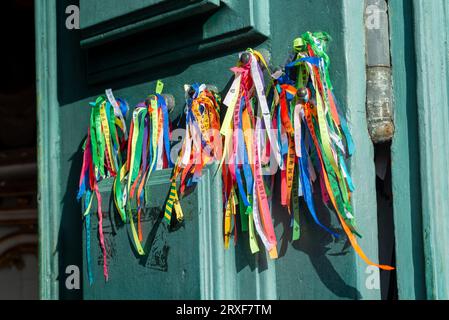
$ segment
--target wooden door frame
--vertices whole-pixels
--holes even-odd
[[[35,0],[36,47],[37,111],[38,130],[37,134],[38,158],[38,189],[39,261],[39,290],[41,299],[58,299],[58,266],[57,243],[59,219],[61,214],[59,172],[60,163],[59,159],[60,151],[59,139],[60,135],[59,128],[59,105],[57,95],[57,48],[56,43],[57,35],[56,0]]]
[[[449,6],[446,0],[419,1],[390,0],[391,48],[393,71],[393,91],[395,103],[395,122],[396,130],[392,146],[392,168],[398,288],[400,299],[449,299],[449,232],[449,208],[447,202],[449,191],[449,182],[447,175],[449,164],[449,140],[448,136],[449,122],[448,102],[449,96],[449,67],[447,59],[448,46],[447,20],[449,13]]]

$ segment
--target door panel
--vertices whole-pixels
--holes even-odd
[[[274,188],[273,217],[279,241],[280,258],[272,262],[264,252],[251,256],[247,234],[239,234],[236,246],[225,251],[223,247],[221,188],[209,173],[204,176],[196,191],[184,200],[189,218],[183,228],[166,234],[166,240],[169,247],[166,267],[156,269],[155,256],[150,255],[146,264],[134,255],[126,227],[116,226],[111,209],[105,217],[105,223],[112,232],[106,236],[111,244],[110,279],[105,283],[98,261],[99,244],[92,228],[92,256],[94,260],[95,282],[91,288],[86,281],[85,254],[82,243],[81,205],[75,200],[82,158],[81,144],[86,135],[90,110],[88,103],[109,88],[113,88],[115,96],[126,99],[132,108],[154,90],[157,79],[165,83],[164,93],[174,94],[176,106],[171,118],[175,125],[184,108],[183,85],[195,82],[213,84],[225,93],[233,78],[229,68],[235,65],[239,52],[249,47],[266,50],[271,53],[271,65],[284,64],[294,38],[306,31],[328,31],[334,38],[330,45],[331,73],[337,97],[347,109],[350,127],[357,149],[350,165],[357,190],[352,197],[359,228],[364,236],[359,242],[371,260],[377,260],[377,230],[373,149],[366,129],[364,83],[364,40],[359,36],[363,27],[363,3],[349,0],[328,1],[258,0],[192,1],[188,4],[209,8],[202,12],[177,14],[163,26],[150,23],[137,31],[125,32],[129,22],[120,19],[153,7],[162,9],[167,14],[183,9],[169,7],[177,1],[134,1],[134,7],[109,7],[109,2],[103,1],[105,10],[100,17],[85,16],[81,31],[65,30],[65,8],[74,1],[37,0],[41,26],[39,36],[42,48],[51,35],[49,55],[40,57],[39,78],[50,83],[50,87],[41,86],[41,107],[41,176],[49,178],[42,190],[41,221],[41,243],[52,250],[41,250],[43,296],[54,298],[143,298],[330,299],[365,298],[378,299],[380,290],[366,288],[366,266],[347,245],[345,237],[336,241],[317,228],[304,206],[301,211],[301,239],[292,244],[285,210],[280,208],[278,183]],[[169,172],[154,173],[147,188],[149,209],[144,226],[145,237],[149,236],[154,220],[151,210],[156,213],[167,193]],[[83,264],[83,289],[76,291],[67,290],[64,285],[66,266]],[[324,207],[319,207],[319,219],[339,230],[339,225],[334,214]],[[80,0],[81,13],[92,10],[93,1]],[[99,38],[114,31],[120,36],[113,36],[104,42]],[[106,200],[109,187],[106,180],[103,190]],[[51,20],[54,15],[56,9],[57,21]],[[150,20],[158,16],[147,14]]]
[[[181,9],[186,12],[195,12],[206,11],[219,6],[219,0],[191,0],[185,1],[181,0],[142,0],[130,1],[116,0],[80,0],[80,27],[88,34],[110,31],[111,29],[141,20],[152,18],[165,13]]]
[[[177,6],[170,8],[171,1],[159,1],[155,4],[145,8],[152,9],[155,5],[164,9],[162,13],[151,9],[151,17],[145,11],[138,22],[123,22],[124,18],[106,20],[95,15],[90,16],[99,5],[95,2],[85,0],[80,3],[81,17],[86,11],[87,20],[96,22],[101,19],[102,23],[87,28],[90,22],[85,22],[86,28],[82,30],[81,44],[86,55],[88,70],[88,82],[95,84],[121,77],[130,77],[133,73],[144,72],[150,72],[164,67],[168,64],[178,63],[185,60],[204,56],[221,50],[241,47],[245,43],[252,43],[265,40],[269,35],[269,20],[266,15],[268,6],[268,0],[246,0],[242,1],[228,0],[219,2],[213,1],[195,1],[187,3],[177,1]],[[103,5],[103,12],[110,8],[112,17],[118,14],[117,10],[124,7],[119,5],[115,7],[108,3]],[[106,23],[108,31],[100,27]]]
[[[185,217],[184,223],[175,231],[169,231],[162,219],[161,212],[165,210],[166,191],[170,186],[169,180],[171,173],[169,169],[158,171],[154,173],[145,189],[146,202],[141,221],[144,237],[143,245],[146,255],[141,257],[136,253],[128,224],[124,225],[116,214],[110,192],[112,185],[112,179],[104,180],[100,185],[103,202],[102,210],[104,217],[103,229],[107,249],[108,267],[110,281],[106,283],[103,277],[103,261],[101,249],[97,242],[98,224],[94,214],[92,219],[91,238],[93,242],[91,245],[92,269],[95,281],[90,287],[88,277],[84,276],[84,299],[197,299],[213,297],[220,292],[224,278],[212,280],[214,266],[225,264],[224,248],[213,244],[222,234],[212,226],[220,226],[221,214],[221,180],[213,177],[215,166],[205,170],[201,182],[193,193],[182,199],[181,203]],[[86,240],[85,229],[83,239],[85,248]],[[84,260],[84,270],[87,270],[86,258]],[[95,207],[91,212],[97,212]]]

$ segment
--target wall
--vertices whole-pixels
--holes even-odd
[[[13,263],[0,267],[0,300],[23,300],[21,299],[31,300],[38,299],[38,264],[37,251],[33,254],[27,253],[19,257],[17,263]],[[15,231],[15,228],[4,227],[0,227],[0,238]],[[13,242],[10,246],[15,246],[19,242]]]

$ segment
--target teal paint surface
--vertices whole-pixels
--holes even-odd
[[[395,0],[389,2],[389,13],[391,29],[391,47],[394,105],[394,119],[396,130],[391,148],[394,203],[394,215],[396,246],[396,259],[398,283],[398,291],[399,299],[426,299],[422,222],[420,162],[419,150],[416,76],[416,58],[414,53],[415,47],[413,35],[413,13],[412,3],[408,1]]]
[[[216,166],[204,171],[202,181],[193,193],[181,200],[185,222],[175,231],[169,230],[160,213],[165,210],[166,189],[169,190],[171,170],[162,170],[154,173],[145,189],[146,201],[145,209],[142,214],[142,227],[144,234],[143,247],[147,255],[138,257],[131,235],[129,224],[125,225],[121,222],[114,209],[114,205],[109,192],[112,186],[112,179],[103,181],[100,186],[104,202],[103,209],[105,221],[103,225],[105,241],[107,248],[108,268],[110,280],[106,283],[103,276],[102,254],[95,235],[97,229],[96,208],[92,210],[93,225],[91,232],[93,241],[91,253],[93,262],[92,267],[95,280],[91,287],[88,282],[88,278],[84,277],[83,299],[220,299],[233,296],[226,292],[231,283],[232,275],[229,265],[231,251],[226,251],[215,239],[222,232],[213,227],[221,225],[221,179],[212,177]],[[86,261],[83,270],[87,270]]]
[[[56,41],[56,22],[54,18],[56,6],[54,1],[39,0],[35,2],[36,42],[37,111],[38,131],[37,135],[38,157],[38,178],[39,242],[39,278],[40,296],[44,299],[58,299],[58,259],[54,257],[57,250],[57,243],[60,206],[59,170],[60,166],[59,145],[59,120],[57,94],[57,49],[54,45]]]
[[[392,50],[395,105],[395,119],[398,129],[392,147],[394,201],[399,295],[400,299],[447,299],[449,284],[449,261],[447,260],[448,240],[447,230],[449,226],[447,199],[449,191],[449,181],[446,174],[448,164],[449,141],[447,134],[449,127],[449,115],[447,109],[449,102],[449,81],[447,51],[449,8],[447,1],[408,1],[390,1],[392,28]],[[434,42],[436,34],[441,41]]]
[[[173,10],[168,6],[165,12],[147,19],[122,25],[122,20],[126,20],[127,14],[117,21],[113,19],[107,23],[114,25],[111,30],[97,33],[89,37],[85,30],[81,30],[81,45],[85,50],[87,69],[87,80],[89,84],[109,83],[117,79],[134,77],[138,74],[155,74],[171,65],[188,64],[198,58],[201,62],[204,58],[227,54],[248,46],[253,46],[267,39],[270,31],[269,20],[265,18],[268,7],[269,0],[227,0],[222,2],[220,9],[211,11],[212,1],[197,1]],[[105,6],[105,10],[114,10]],[[150,5],[151,12],[154,7]],[[112,40],[116,41],[111,45]],[[196,13],[195,17],[191,16]]]
[[[422,204],[423,229],[426,279],[426,290],[428,299],[449,299],[449,232],[449,208],[447,204],[449,192],[449,177],[446,173],[449,167],[449,66],[448,57],[449,47],[448,40],[449,4],[446,0],[423,1],[413,0],[415,34],[415,44],[417,75],[417,97],[419,128],[419,140]],[[435,42],[436,37],[441,41]]]
[[[137,1],[133,1],[125,6],[121,5],[121,1],[101,1],[82,0],[80,3],[80,27],[82,31],[83,39],[81,42],[81,47],[88,47],[125,37],[143,30],[172,24],[180,20],[184,20],[188,18],[195,19],[199,14],[211,11],[219,7],[219,0],[195,0],[187,2],[174,0],[170,1],[151,0]]]
[[[182,1],[172,0],[139,0],[127,1],[126,5],[123,5],[123,1],[119,0],[80,0],[80,7],[84,9],[80,18],[80,24],[81,28],[86,28],[103,23],[112,19],[123,18],[124,15],[129,15],[149,7],[160,7],[164,9],[170,6],[173,7],[182,7],[183,5]],[[207,2],[209,1],[194,0],[189,3]],[[217,0],[212,0],[211,3],[217,2]],[[165,10],[159,10],[163,12]]]
[[[357,220],[357,225],[363,236],[359,241],[360,245],[371,260],[380,263],[378,259],[377,208],[375,186],[374,152],[372,143],[367,130],[366,114],[365,65],[365,46],[364,27],[363,15],[364,11],[364,5],[362,1],[355,2],[350,0],[344,0],[343,5],[343,29],[344,61],[345,69],[343,73],[346,83],[346,90],[342,98],[346,107],[347,120],[352,133],[356,149],[350,163],[352,177],[356,188],[352,199],[355,216]],[[370,284],[370,276],[382,271],[368,266],[357,255],[353,269],[356,275],[357,287],[360,291],[363,299],[380,299],[380,289],[378,285]]]
[[[81,206],[75,199],[81,163],[81,143],[86,134],[90,110],[88,103],[107,88],[113,88],[115,96],[125,98],[132,107],[154,90],[157,78],[165,82],[165,92],[173,94],[177,102],[173,120],[183,111],[183,84],[197,82],[212,83],[225,92],[232,78],[229,68],[235,65],[238,52],[252,46],[271,50],[272,65],[281,64],[291,48],[293,39],[308,30],[329,32],[335,40],[330,44],[331,74],[338,98],[346,108],[350,128],[356,143],[356,153],[350,164],[357,190],[352,199],[359,227],[364,237],[359,243],[372,260],[377,261],[377,232],[373,153],[366,128],[365,114],[363,12],[363,4],[348,0],[330,1],[256,1],[244,1],[240,4],[241,12],[233,12],[235,18],[230,26],[225,25],[228,21],[215,14],[205,21],[211,28],[217,23],[217,30],[235,30],[240,22],[243,28],[253,28],[254,32],[234,37],[232,32],[221,36],[227,40],[222,43],[213,42],[208,50],[187,60],[175,61],[148,72],[126,74],[126,65],[120,78],[102,78],[103,83],[89,84],[87,58],[80,48],[81,35],[77,32],[65,29],[65,6],[73,3],[66,1],[37,1],[38,30],[45,28],[46,33],[38,31],[39,47],[51,42],[49,60],[38,58],[38,73],[43,84],[39,88],[43,101],[39,125],[41,141],[40,175],[42,179],[40,208],[41,230],[41,263],[43,267],[41,297],[57,299],[129,297],[152,298],[157,297],[152,287],[146,287],[143,295],[130,291],[140,285],[135,277],[124,272],[132,285],[119,292],[117,273],[111,274],[110,283],[104,284],[101,273],[96,270],[96,288],[89,288],[86,284],[79,292],[67,291],[64,286],[65,268],[68,264],[83,265]],[[276,261],[268,260],[265,252],[252,256],[248,247],[247,235],[239,235],[238,246],[223,253],[221,215],[203,225],[203,230],[192,228],[191,242],[197,237],[195,252],[209,252],[200,263],[200,267],[182,263],[189,260],[180,260],[167,266],[181,272],[186,269],[186,288],[174,287],[172,292],[162,291],[161,297],[183,297],[256,299],[379,299],[380,291],[366,287],[366,266],[342,240],[336,242],[316,227],[306,210],[302,207],[302,239],[292,244],[286,226],[287,213],[276,204],[273,211],[276,231],[280,240],[281,257]],[[132,256],[131,245],[122,230],[117,229],[117,252],[121,253],[116,263],[123,270],[130,268],[138,273],[144,270]],[[201,200],[219,213],[221,204],[208,188],[199,188]],[[320,206],[319,214],[322,220],[336,228],[340,228],[334,213]],[[181,233],[172,235],[170,254],[176,255],[176,241],[181,241]],[[160,270],[160,285],[171,280]],[[279,198],[279,188],[275,188],[275,203]],[[200,208],[191,215],[203,215]],[[149,271],[148,277],[152,277],[155,271]],[[267,40],[259,35],[270,35]],[[194,285],[194,279],[203,279]],[[47,85],[53,86],[48,92]],[[99,244],[93,241],[93,247]]]

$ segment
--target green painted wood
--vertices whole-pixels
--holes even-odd
[[[411,2],[395,1],[390,2],[392,14],[392,49],[395,104],[395,120],[399,129],[393,142],[393,166],[396,249],[397,255],[399,296],[403,299],[447,299],[449,280],[448,273],[447,246],[448,236],[446,231],[449,226],[448,209],[446,204],[449,191],[449,181],[446,174],[448,165],[448,144],[447,131],[449,127],[449,115],[447,109],[449,93],[447,26],[449,7],[446,1],[416,1]],[[437,33],[442,41],[434,42]]]
[[[132,76],[136,73],[153,72],[168,65],[205,57],[220,52],[226,52],[247,46],[252,46],[265,40],[270,34],[269,20],[265,18],[268,11],[269,0],[246,0],[242,1],[232,0],[222,1],[219,9],[210,14],[200,16],[194,19],[190,18],[191,11],[187,8],[166,12],[150,19],[157,19],[152,23],[148,22],[143,29],[139,27],[138,33],[134,32],[137,27],[133,24],[123,26],[119,25],[108,33],[101,33],[91,38],[82,40],[81,43],[85,48],[88,70],[88,81],[92,84],[97,84],[123,77]],[[163,21],[165,25],[161,27],[159,20]],[[203,8],[206,4],[196,3]],[[168,14],[174,18],[167,19]]]
[[[80,0],[80,26],[82,30],[82,37],[81,46],[86,47],[97,46],[103,43],[122,38],[143,30],[159,27],[188,18],[192,19],[195,16],[212,10],[218,8],[220,4],[220,0],[192,0],[187,2],[178,0],[167,1],[161,0],[153,0],[133,1],[126,6],[120,5],[123,1],[102,1]]]
[[[207,43],[199,45],[200,54],[168,64],[163,64],[151,71],[137,72],[138,65],[124,64],[120,77],[102,77],[101,82],[89,82],[90,67],[80,46],[81,34],[64,28],[65,8],[71,1],[41,1],[37,2],[39,21],[39,48],[51,42],[51,60],[38,60],[40,79],[52,79],[53,92],[39,91],[45,101],[40,110],[42,119],[53,119],[49,132],[49,122],[39,122],[42,139],[40,166],[44,174],[56,170],[42,187],[42,203],[53,204],[40,207],[41,231],[41,243],[55,250],[41,250],[41,264],[52,282],[45,282],[43,292],[51,292],[51,297],[60,299],[115,297],[140,297],[139,291],[145,292],[142,297],[156,297],[150,282],[132,292],[139,284],[135,276],[125,275],[134,286],[118,292],[117,268],[106,285],[99,272],[96,276],[95,288],[91,288],[84,284],[81,291],[69,291],[64,287],[65,267],[70,264],[83,266],[84,256],[82,244],[81,206],[75,199],[81,163],[81,143],[86,134],[90,110],[87,104],[107,88],[112,87],[116,96],[125,98],[132,107],[154,90],[156,81],[161,78],[165,84],[165,92],[174,94],[177,105],[172,116],[174,121],[183,111],[183,85],[197,81],[213,84],[225,92],[232,78],[229,68],[235,64],[238,52],[252,46],[270,51],[272,65],[283,63],[291,47],[292,40],[307,30],[327,30],[333,37],[330,54],[332,59],[331,74],[338,98],[346,108],[352,133],[356,142],[356,153],[350,165],[357,189],[353,203],[363,239],[359,241],[371,259],[377,260],[377,230],[373,154],[366,127],[364,103],[365,99],[364,70],[363,5],[349,0],[328,1],[324,0],[310,1],[252,0],[238,2],[239,11],[231,10],[234,1],[222,1],[223,15],[215,14],[203,21],[205,30],[214,30],[212,34],[198,34],[200,42],[214,33],[220,45]],[[205,187],[199,187],[195,198],[211,211],[203,211],[202,207],[191,213],[194,219],[188,230],[196,231],[185,241],[197,241],[193,258],[200,266],[168,264],[169,274],[186,269],[185,288],[173,287],[173,292],[163,291],[164,296],[182,297],[257,299],[379,299],[379,290],[369,290],[366,286],[366,267],[343,240],[336,242],[316,227],[305,208],[301,211],[302,238],[294,244],[290,242],[286,225],[287,213],[279,207],[279,188],[275,187],[273,216],[280,243],[281,258],[276,261],[269,260],[264,252],[252,256],[248,247],[247,234],[239,235],[237,247],[224,252],[221,234],[221,214],[214,216],[209,214],[222,206],[204,179]],[[132,257],[131,245],[122,228],[115,237],[120,244],[119,269],[131,268],[140,275],[148,275],[137,259]],[[322,221],[340,229],[334,213],[321,206],[318,211]],[[173,244],[183,236],[181,229],[178,233],[168,234]],[[252,31],[264,37],[247,37]],[[158,283],[165,283],[170,277],[161,277]],[[149,270],[148,277],[154,277],[156,271]],[[193,279],[201,280],[193,287]],[[109,51],[111,61],[115,51]],[[44,9],[52,13],[45,16]],[[203,46],[211,48],[201,52]],[[232,19],[227,19],[232,12]]]
[[[227,292],[233,276],[229,267],[231,251],[226,251],[216,239],[222,232],[216,228],[221,225],[221,178],[212,176],[217,166],[205,170],[201,181],[195,191],[181,200],[186,222],[175,231],[169,231],[162,220],[165,202],[170,183],[171,170],[162,170],[153,173],[145,190],[146,201],[142,219],[142,227],[145,233],[144,246],[147,255],[139,258],[133,246],[129,224],[124,225],[116,214],[110,192],[112,185],[112,179],[104,180],[99,186],[103,196],[104,224],[103,222],[105,240],[108,250],[108,264],[110,280],[107,284],[103,277],[103,266],[101,249],[96,238],[96,231],[91,231],[93,241],[91,251],[93,262],[92,268],[95,280],[94,284],[90,287],[86,276],[84,280],[84,299],[222,299],[232,297],[232,293]],[[98,223],[94,220],[92,230],[97,230]],[[83,270],[87,270],[86,261]]]
[[[41,299],[58,299],[58,257],[54,255],[57,246],[58,226],[60,207],[60,198],[59,177],[60,170],[59,141],[60,136],[57,94],[57,85],[56,70],[57,66],[56,39],[56,22],[54,18],[56,10],[56,1],[37,0],[35,4],[36,38],[37,92],[37,111],[38,131],[37,135],[38,157],[38,179],[39,241],[39,290]]]
[[[416,62],[417,71],[417,95],[419,130],[419,144],[422,202],[423,231],[424,243],[427,299],[449,299],[449,232],[449,208],[447,204],[449,192],[449,177],[446,173],[449,167],[449,105],[449,66],[448,57],[449,47],[448,40],[449,4],[446,0],[422,1],[413,0]]]
[[[84,29],[103,23],[109,20],[118,18],[130,13],[163,3],[165,0],[146,0],[128,1],[124,7],[122,0],[80,0],[79,2],[81,14],[80,17],[80,27]]]
[[[343,99],[347,109],[347,117],[356,147],[355,153],[351,160],[351,172],[356,188],[352,200],[357,224],[363,235],[359,242],[367,255],[374,261],[378,261],[377,206],[376,200],[374,154],[373,146],[367,129],[366,114],[366,91],[360,85],[366,83],[365,72],[365,39],[363,35],[364,23],[359,17],[364,15],[364,5],[362,1],[356,2],[349,0],[344,0],[343,5],[343,28],[344,32],[343,42],[345,54],[345,71],[346,91]],[[368,277],[373,269],[368,267],[357,255],[353,269],[356,275],[356,287],[360,293],[360,298],[367,299],[380,299],[380,290],[367,285]]]
[[[84,29],[101,24],[113,19],[122,18],[126,15],[128,15],[148,8],[156,11],[158,7],[171,8],[186,6],[186,7],[192,4],[200,2],[208,2],[217,4],[216,0],[211,1],[195,0],[184,1],[174,0],[140,0],[128,1],[125,6],[121,0],[80,0],[80,9],[82,13],[80,17],[80,27]]]
[[[390,20],[392,71],[394,104],[394,119],[396,131],[393,140],[391,149],[394,204],[394,215],[398,288],[399,299],[426,299],[422,222],[421,185],[418,128],[419,124],[418,120],[417,101],[415,46],[413,34],[413,10],[411,1],[394,0],[389,2],[389,14]]]

